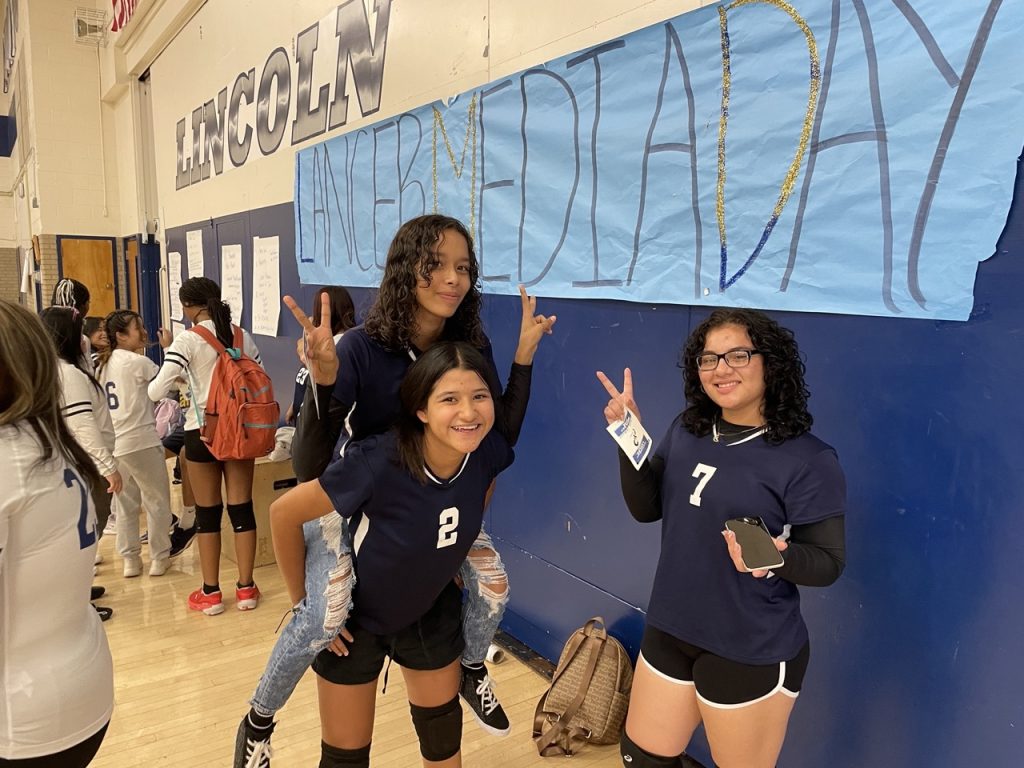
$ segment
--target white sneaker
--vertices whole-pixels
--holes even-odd
[[[127,578],[136,577],[140,576],[142,571],[142,560],[140,556],[129,556],[124,558],[123,572],[123,576]]]
[[[103,535],[111,535],[116,536],[117,532],[117,526],[115,516],[116,515],[112,514],[108,517],[105,527],[103,531]]]
[[[94,565],[102,564],[103,560],[103,556],[101,552],[97,548],[94,560]]]
[[[162,576],[167,572],[170,566],[170,562],[169,558],[164,558],[162,559],[152,560],[149,572],[149,576]]]

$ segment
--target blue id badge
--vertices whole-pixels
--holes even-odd
[[[608,425],[607,430],[630,460],[635,468],[639,469],[650,453],[652,445],[651,438],[642,425],[638,417],[626,407],[624,418]]]

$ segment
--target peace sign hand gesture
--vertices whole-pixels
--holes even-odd
[[[545,334],[551,335],[553,326],[557,319],[555,315],[545,316],[536,314],[536,297],[528,295],[524,286],[520,284],[519,288],[522,306],[522,317],[519,341],[514,360],[519,365],[531,365],[540,340]]]
[[[623,386],[621,392],[617,389],[603,372],[597,370],[596,375],[611,398],[603,410],[608,424],[623,420],[625,416],[625,409],[627,408],[634,413],[639,421],[640,412],[634,399],[631,370],[625,367],[623,377]]]
[[[325,292],[321,297],[319,326],[315,326],[291,296],[284,296],[283,301],[298,323],[302,326],[306,348],[306,366],[316,385],[327,386],[335,384],[339,364],[330,322],[330,298]]]

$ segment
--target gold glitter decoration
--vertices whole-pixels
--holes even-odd
[[[439,205],[438,182],[438,132],[439,128],[456,179],[461,179],[464,171],[467,150],[471,145],[471,177],[469,231],[476,238],[476,198],[477,176],[477,130],[476,111],[478,94],[475,93],[470,101],[467,117],[466,137],[458,164],[457,165],[454,151],[447,134],[443,116],[437,107],[433,107],[433,133],[432,150],[433,154],[432,175],[434,203],[432,212],[437,213]]]
[[[732,279],[737,279],[762,248],[794,189],[801,165],[808,149],[820,87],[820,62],[815,38],[808,24],[791,5],[783,0],[735,0],[726,7],[719,7],[723,70],[723,88],[719,127],[716,214],[721,242],[722,266],[720,286],[723,291],[727,286],[726,276],[727,238],[726,231],[725,198],[726,165],[725,156],[725,139],[729,113],[729,102],[731,83],[731,59],[728,27],[727,12],[743,6],[763,3],[781,9],[790,16],[805,36],[810,58],[810,82],[807,108],[796,153],[784,179],[772,214],[758,245],[747,263]]]

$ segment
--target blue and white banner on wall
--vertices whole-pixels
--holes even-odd
[[[964,320],[970,315],[977,263],[991,256],[1010,204],[1018,156],[1024,143],[1024,3],[1007,0],[738,0],[701,9],[456,96],[330,139],[297,153],[295,182],[296,256],[302,283],[377,286],[390,240],[402,221],[434,210],[461,218],[474,232],[485,292],[514,294],[520,282],[539,295]]]

